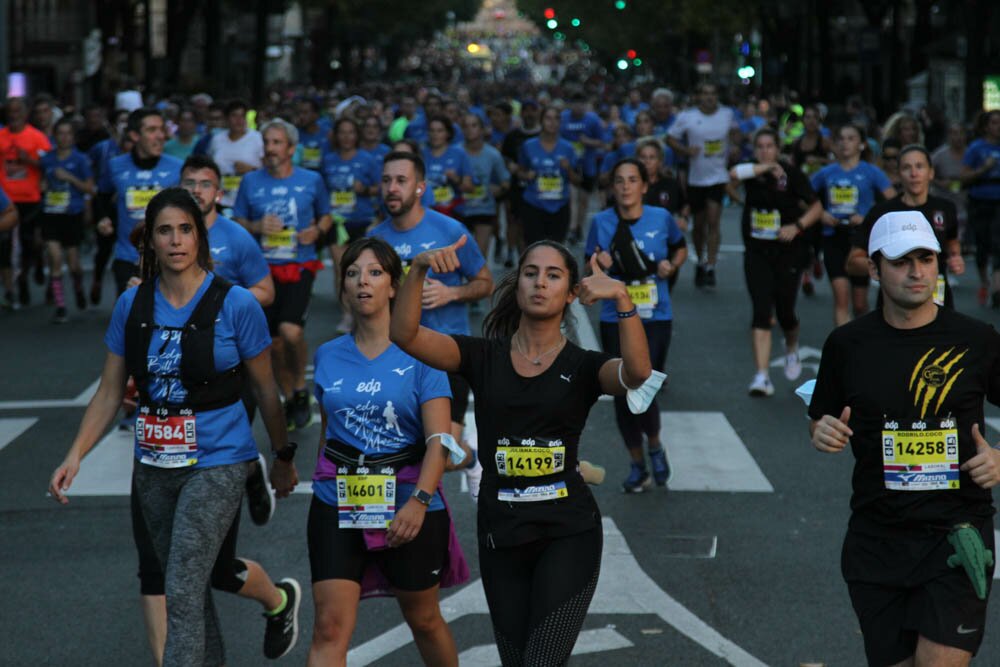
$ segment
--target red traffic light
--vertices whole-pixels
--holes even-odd
[[[637,57],[637,51],[633,49],[629,49],[626,53],[626,54],[629,59],[633,59]]]
[[[544,17],[547,19],[554,19],[556,14],[554,9],[550,7],[551,8],[546,8],[544,11]]]

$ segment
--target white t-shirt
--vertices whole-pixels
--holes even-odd
[[[213,138],[209,149],[209,153],[220,168],[223,178],[222,186],[225,190],[220,204],[225,207],[230,207],[234,205],[240,178],[236,173],[235,162],[244,162],[257,168],[261,168],[264,151],[262,136],[257,130],[248,130],[242,137],[235,141],[230,140],[228,131],[219,132]]]
[[[733,109],[721,106],[711,115],[707,115],[697,108],[688,109],[680,113],[667,135],[679,141],[686,141],[688,146],[699,146],[701,149],[697,156],[689,158],[688,184],[693,186],[704,187],[727,183],[729,179],[727,164],[729,148],[728,138],[730,129],[736,124]]]

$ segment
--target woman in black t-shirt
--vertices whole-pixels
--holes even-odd
[[[463,375],[474,391],[480,458],[484,469],[478,505],[478,535],[481,575],[503,665],[564,664],[572,651],[597,584],[602,546],[602,529],[598,507],[577,469],[579,441],[589,410],[601,393],[621,395],[631,388],[643,389],[651,370],[647,342],[640,319],[623,283],[607,277],[592,258],[593,275],[580,280],[576,261],[563,245],[550,241],[535,242],[521,255],[517,270],[508,274],[495,289],[494,307],[484,321],[485,338],[445,335],[420,326],[422,280],[429,268],[439,273],[454,271],[459,264],[455,249],[465,242],[464,237],[451,246],[417,255],[397,296],[390,330],[391,339],[403,350],[432,367]],[[586,305],[612,298],[618,311],[621,360],[580,348],[562,336],[562,324],[571,302],[578,297]]]
[[[822,207],[804,174],[789,164],[779,162],[778,135],[773,129],[765,127],[757,131],[753,141],[755,162],[737,165],[730,170],[732,179],[744,181],[746,193],[742,218],[742,231],[745,248],[744,271],[753,311],[751,326],[753,353],[756,373],[749,387],[750,396],[771,396],[775,391],[768,374],[771,351],[772,314],[776,316],[785,338],[784,374],[789,381],[798,380],[802,369],[798,354],[799,321],[795,311],[795,302],[801,278],[802,257],[807,251],[802,241],[802,234],[817,222],[822,212]]]

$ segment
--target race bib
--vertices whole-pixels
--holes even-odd
[[[849,208],[853,213],[854,207],[858,205],[858,187],[851,185],[834,185],[830,190],[830,203],[843,209]]]
[[[238,191],[242,179],[241,175],[233,174],[222,176],[222,186],[225,191],[234,194]]]
[[[958,434],[954,419],[942,419],[939,429],[926,429],[926,422],[914,422],[911,430],[899,430],[899,424],[894,421],[886,422],[882,435],[884,481],[886,489],[904,491],[950,490],[960,487],[959,468]]]
[[[333,191],[331,194],[331,206],[337,209],[353,210],[356,203],[356,193],[352,190],[346,191]]]
[[[304,166],[316,166],[320,163],[321,157],[321,149],[318,147],[303,147],[302,160]]]
[[[139,188],[129,187],[126,191],[126,208],[131,212],[140,211],[144,211],[153,197],[159,192],[159,189],[153,188]]]
[[[385,529],[390,525],[396,510],[396,475],[391,466],[374,469],[364,466],[355,468],[340,466],[337,473],[336,484],[338,503],[338,524],[340,528]]]
[[[764,211],[754,209],[751,214],[751,237],[755,239],[764,240],[777,240],[781,225],[781,221],[780,212],[776,210]]]
[[[476,185],[473,190],[468,196],[467,199],[477,201],[486,199],[486,187],[482,185]]]
[[[524,488],[500,488],[498,491],[498,500],[506,502],[530,502],[549,501],[567,497],[569,495],[565,482],[556,482],[558,483],[529,486]]]
[[[554,474],[564,470],[566,452],[561,440],[548,440],[540,438],[509,438],[505,437],[498,440],[495,458],[498,474],[507,477],[539,477]]]
[[[193,410],[185,409],[178,415],[160,416],[149,414],[140,414],[137,418],[135,426],[136,438],[141,451],[140,462],[146,465],[163,468],[179,468],[192,466],[197,463],[196,420]]]
[[[433,189],[434,203],[438,205],[447,204],[453,200],[455,196],[454,191],[451,186],[445,185],[436,187]]]
[[[644,283],[626,285],[627,291],[641,318],[646,319],[650,318],[658,303],[658,295],[656,283],[651,281]]]
[[[949,182],[949,188],[950,192],[957,194],[961,192],[962,186],[961,181],[957,180],[953,180]]]
[[[50,190],[45,192],[44,207],[46,212],[55,213],[63,212],[68,209],[70,202],[70,191],[56,191]]]
[[[717,157],[723,155],[724,146],[724,142],[723,139],[704,141],[703,155],[706,157]]]
[[[271,259],[295,259],[297,251],[297,231],[293,228],[289,228],[274,234],[263,234],[261,244],[265,257]]]
[[[944,306],[945,302],[945,294],[946,280],[945,276],[939,274],[937,278],[933,299],[935,304],[939,306]]]
[[[573,149],[575,154],[578,159],[583,157],[585,153],[586,148],[583,143],[578,141],[572,143]]]
[[[538,186],[539,198],[545,200],[558,200],[562,198],[563,190],[563,179],[561,175],[552,175],[550,176],[539,176],[537,180]]]

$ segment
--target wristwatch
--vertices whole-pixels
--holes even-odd
[[[272,450],[272,455],[274,459],[286,462],[290,462],[294,459],[298,445],[294,442],[288,442],[285,448],[279,451]]]
[[[428,507],[434,496],[418,488],[414,492],[411,496],[415,499],[420,503]]]

